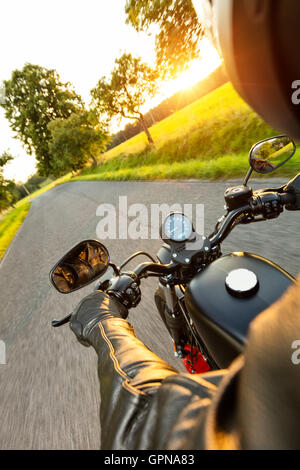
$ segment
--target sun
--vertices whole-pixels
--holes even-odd
[[[200,48],[201,56],[199,59],[192,61],[188,69],[181,73],[177,78],[163,82],[161,86],[158,94],[155,98],[155,101],[158,102],[171,96],[178,92],[178,91],[186,89],[194,85],[202,80],[210,74],[220,66],[223,61],[215,48],[208,39],[202,39]]]

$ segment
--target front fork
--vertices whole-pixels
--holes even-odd
[[[180,303],[184,298],[184,294],[178,286],[176,287],[169,282],[168,277],[160,279],[158,291],[162,295],[159,295],[160,298],[164,297],[164,302],[156,302],[160,314],[173,340],[175,356],[183,360],[184,365],[190,374],[206,372],[211,369],[202,351],[200,352],[197,345],[190,342],[191,340],[188,331],[187,319],[184,315]]]
[[[164,293],[165,301],[164,317],[163,319],[169,331],[174,343],[175,356],[184,359],[184,347],[187,341],[186,324],[185,320],[180,307],[179,302],[184,296],[180,289],[168,282],[168,278],[161,278],[160,280],[159,287],[162,291]]]

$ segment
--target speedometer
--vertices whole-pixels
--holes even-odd
[[[187,241],[193,233],[193,227],[192,223],[184,214],[180,213],[176,213],[174,212],[169,215],[165,220],[162,227],[162,237],[164,241],[183,242]]]

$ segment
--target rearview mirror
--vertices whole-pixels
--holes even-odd
[[[105,246],[96,240],[87,240],[81,242],[74,247],[64,256],[60,260],[52,269],[50,273],[50,279],[55,288],[61,293],[69,293],[86,286],[105,273],[109,264],[109,254]]]
[[[262,140],[253,146],[250,151],[249,160],[251,166],[253,170],[259,173],[264,174],[270,173],[287,162],[294,154],[296,150],[296,144],[287,136],[283,135]]]

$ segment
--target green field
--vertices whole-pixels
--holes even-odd
[[[0,224],[0,260],[3,255],[5,251],[8,247],[11,241],[22,223],[28,212],[30,207],[30,203],[24,203],[17,208],[9,212],[6,216],[1,219]]]
[[[151,132],[157,148],[152,149],[147,146],[146,136],[143,132],[102,155],[97,169],[88,168],[72,179],[77,180],[174,179],[182,178],[221,179],[243,177],[248,167],[248,151],[255,142],[278,133],[264,122],[237,94],[231,85],[227,83],[181,110],[151,127]],[[276,176],[294,175],[299,167],[300,155],[298,151],[296,156],[284,167],[278,170]]]

